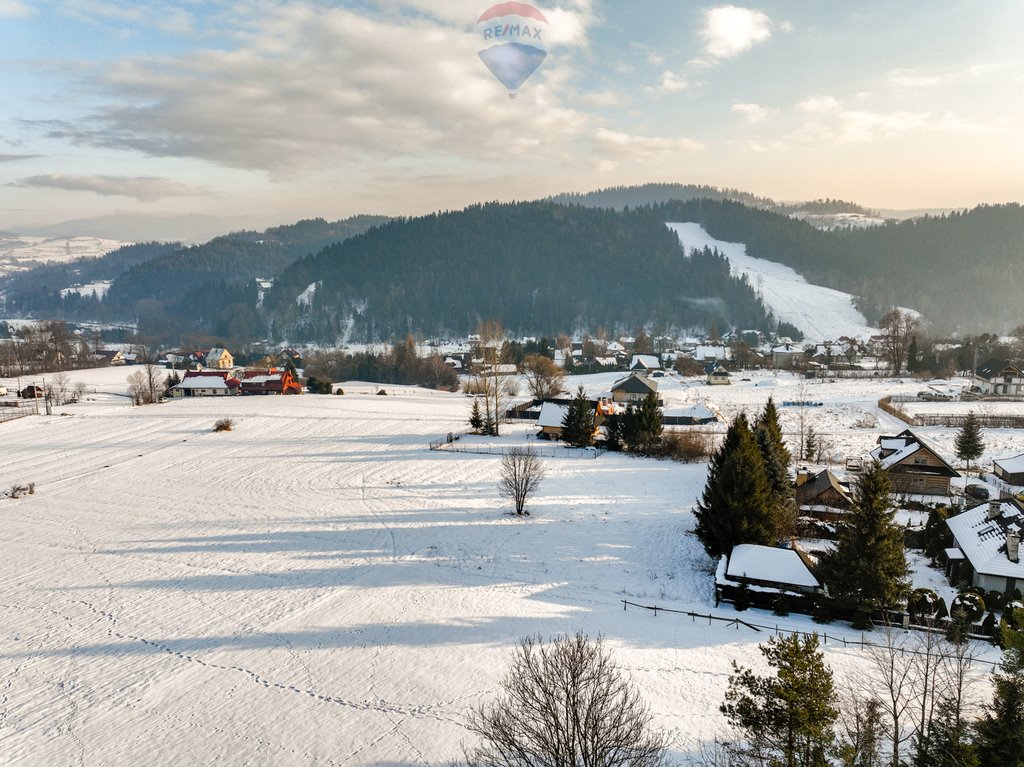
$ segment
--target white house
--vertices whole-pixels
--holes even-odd
[[[1011,592],[1017,588],[1024,588],[1024,564],[1020,559],[1021,532],[1024,527],[1024,506],[1015,497],[988,501],[947,519],[946,523],[954,537],[954,547],[945,551],[952,568],[960,568],[957,577],[970,579],[971,583],[988,591]]]
[[[629,369],[640,372],[651,372],[662,369],[661,363],[658,357],[654,355],[650,355],[634,354]]]

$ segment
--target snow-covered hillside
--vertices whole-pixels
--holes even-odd
[[[689,532],[707,466],[614,456],[545,459],[548,472],[525,520],[510,516],[496,489],[496,456],[430,452],[427,441],[463,428],[469,409],[465,396],[388,386],[345,384],[346,396],[199,398],[132,409],[124,396],[129,368],[71,372],[89,384],[89,401],[0,425],[0,489],[35,481],[36,494],[0,502],[0,764],[107,764],[442,765],[459,757],[467,710],[492,697],[519,636],[575,631],[602,634],[672,737],[671,756],[677,762],[725,724],[719,712],[732,659],[761,669],[758,647],[768,633],[632,609],[623,612],[622,600],[735,617],[731,607],[714,608],[709,561]],[[726,413],[759,407],[770,393],[821,399],[813,427],[853,450],[871,445],[879,431],[854,424],[882,393],[907,392],[914,384],[877,380],[817,386],[808,394],[796,378],[764,375],[723,388],[661,378],[667,406],[707,400]],[[748,611],[746,620],[852,638],[859,635],[838,623],[823,627],[801,617]],[[841,681],[864,672],[864,656],[831,642],[825,653]],[[524,443],[531,427],[514,424],[501,442]],[[607,388],[609,376],[580,378],[590,390]],[[213,423],[228,416],[235,430],[214,434]]]
[[[6,273],[30,268],[42,264],[69,261],[84,257],[98,257],[130,243],[94,237],[80,237],[53,239],[39,237],[18,236],[14,237],[0,237],[0,276]]]
[[[745,244],[727,242],[715,239],[697,223],[669,223],[669,227],[676,232],[686,250],[708,248],[716,249],[729,259],[734,275],[746,275],[751,284],[777,318],[792,324],[804,333],[807,341],[835,340],[844,335],[857,338],[864,338],[877,332],[853,304],[853,296],[840,291],[809,283],[791,267],[747,255]]]

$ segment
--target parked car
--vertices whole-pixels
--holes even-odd
[[[9,393],[8,388],[4,386],[0,386],[0,396],[7,396]]]
[[[976,500],[988,500],[990,496],[989,490],[985,485],[975,484],[970,484],[965,487],[965,494],[970,497]]]

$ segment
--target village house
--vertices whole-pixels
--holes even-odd
[[[971,384],[973,389],[983,395],[1019,397],[1024,395],[1024,374],[1021,370],[1021,364],[1010,360],[991,358],[980,365],[973,373]]]
[[[714,364],[708,367],[711,368],[707,375],[707,385],[727,385],[731,384],[729,371],[722,364]]]
[[[208,396],[229,396],[239,394],[240,382],[237,378],[232,377],[228,371],[220,371],[204,370],[202,371],[187,371],[181,382],[171,387],[168,392],[172,398]]]
[[[244,371],[240,384],[240,390],[243,395],[301,394],[303,388],[289,369],[268,368],[270,369],[250,370]]]
[[[126,364],[125,354],[120,350],[99,350],[93,355],[96,362],[100,365],[104,365],[117,366]]]
[[[614,402],[619,403],[639,405],[649,394],[654,394],[657,398],[657,382],[649,380],[646,376],[639,373],[632,373],[631,375],[615,383],[611,388],[611,394]],[[663,404],[659,399],[659,405]]]
[[[947,574],[955,581],[969,580],[971,584],[989,591],[1008,592],[1024,587],[1024,565],[1020,560],[1020,545],[1021,533],[1024,528],[1024,505],[1014,497],[983,503],[947,519],[946,523],[954,538],[954,546],[946,550],[948,564]]]
[[[827,521],[839,521],[853,505],[853,497],[850,483],[827,469],[816,472],[804,468],[797,471],[796,480],[795,496],[801,515],[813,517]]]
[[[629,367],[630,371],[635,371],[643,373],[650,373],[662,370],[662,364],[658,357],[654,355],[650,355],[634,354]]]
[[[231,370],[234,366],[234,359],[228,350],[218,347],[210,349],[206,354],[203,363],[204,367],[216,370]]]
[[[785,343],[772,348],[772,362],[775,368],[793,368],[799,366],[804,359],[805,354],[803,349],[790,343]]]
[[[895,436],[882,436],[878,438],[878,445],[871,453],[871,457],[879,462],[889,475],[892,492],[928,495],[950,495],[950,478],[962,476],[941,457],[939,453],[908,429]]]
[[[542,405],[538,421],[538,425],[541,430],[539,435],[542,439],[557,440],[561,439],[562,435],[563,422],[568,411],[568,406],[560,404],[554,402],[546,401]]]

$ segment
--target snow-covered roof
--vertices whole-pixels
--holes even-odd
[[[654,355],[645,355],[635,354],[632,359],[631,368],[641,367],[652,370],[661,369],[662,366],[658,357]]]
[[[1024,524],[1024,516],[1019,507],[1010,500],[999,502],[999,516],[993,519],[989,515],[990,503],[986,502],[947,519],[946,523],[953,534],[956,542],[977,574],[1019,578],[1024,578],[1024,562],[1013,562],[1008,559],[1006,549],[1006,536],[1009,529],[1019,533]]]
[[[217,376],[203,376],[201,377],[187,377],[172,388],[180,389],[184,390],[189,389],[226,389],[230,388],[225,378]]]
[[[746,579],[807,588],[818,588],[821,584],[811,573],[795,550],[748,544],[742,544],[734,547],[729,557],[726,577],[732,579]]]
[[[1024,453],[1015,456],[1003,459],[995,459],[994,463],[1001,467],[1005,472],[1014,474],[1024,472]]]
[[[561,427],[566,414],[568,410],[568,406],[559,404],[552,402],[544,402],[538,419],[538,425],[542,427],[557,428]]]
[[[717,415],[704,404],[700,403],[694,405],[682,407],[669,408],[663,409],[663,415],[671,417],[689,417],[700,420],[712,419],[716,419]]]

